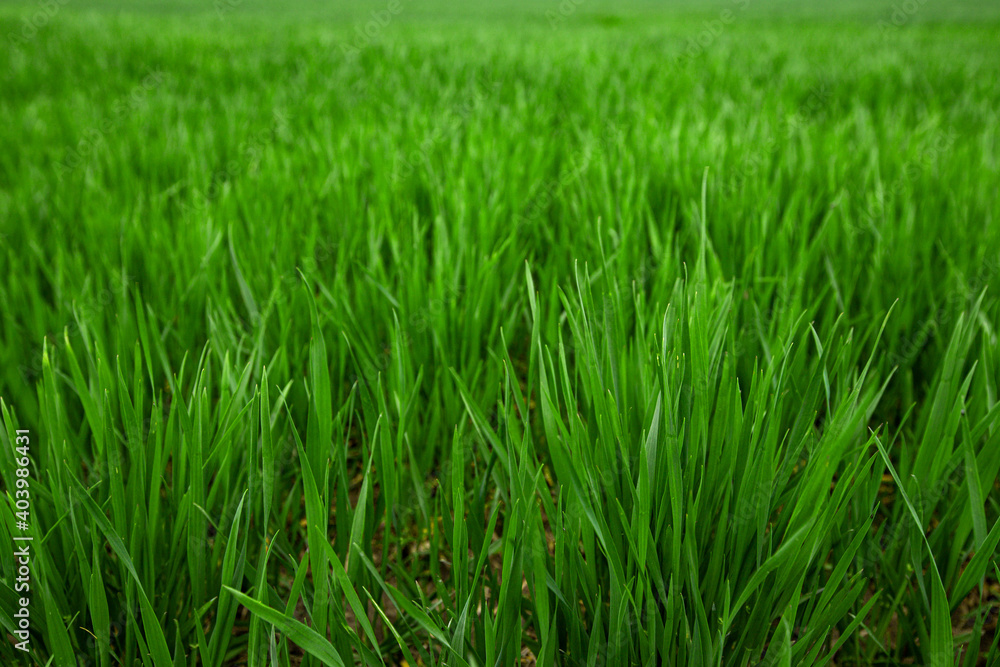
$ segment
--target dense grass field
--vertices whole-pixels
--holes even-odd
[[[795,5],[775,0],[653,3],[580,0],[462,4],[393,0],[357,5],[249,0],[130,2],[56,0],[0,6],[0,513],[0,664],[57,666],[518,665],[601,667],[616,665],[1000,665],[1000,587],[1000,298],[1000,6],[977,0]]]

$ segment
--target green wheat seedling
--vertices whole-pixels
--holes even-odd
[[[550,27],[545,7],[409,5],[348,60],[339,54],[378,6],[338,9],[302,0],[280,14],[253,1],[200,10],[178,1],[115,11],[90,0],[62,6],[25,38],[31,6],[0,9],[0,35],[15,35],[0,74],[0,312],[0,664],[118,667],[350,665],[504,666],[997,665],[999,632],[1000,416],[997,349],[1000,228],[996,220],[998,76],[995,10],[979,2],[923,7],[896,31],[879,30],[880,9],[843,2],[821,11],[750,3],[703,47],[682,55],[723,9],[682,5],[662,10],[591,0]],[[28,651],[18,649],[24,608]]]

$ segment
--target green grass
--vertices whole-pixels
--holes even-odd
[[[998,665],[1000,494],[998,130],[1000,126],[1000,13],[986,3],[925,4],[894,26],[891,5],[787,8],[783,3],[582,4],[563,21],[545,15],[559,3],[447,9],[443,2],[408,5],[365,44],[355,40],[381,2],[351,9],[304,2],[282,13],[250,0],[244,5],[68,3],[23,37],[37,4],[0,9],[0,241],[0,475],[5,493],[0,545],[31,535],[31,652],[15,651],[18,564],[7,545],[0,549],[0,663],[40,665],[519,665],[792,665]],[[17,530],[17,429],[30,429],[30,530]]]

